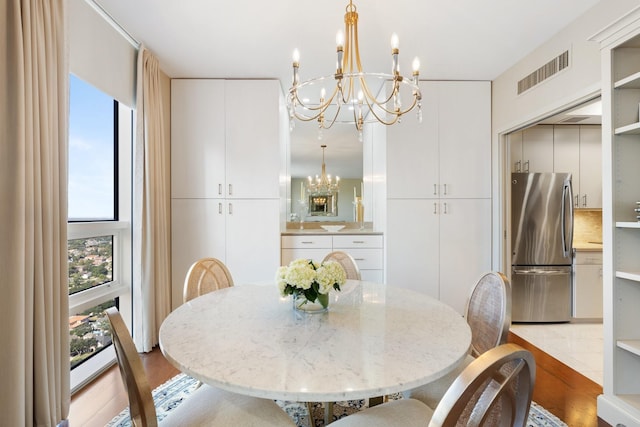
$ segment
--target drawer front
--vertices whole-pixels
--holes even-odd
[[[292,261],[300,258],[307,259],[311,259],[317,262],[321,262],[324,258],[331,250],[328,248],[304,249],[291,249],[283,248],[281,251],[281,265],[288,265]]]
[[[338,250],[348,248],[383,248],[383,236],[379,235],[333,235],[333,246],[334,250]]]
[[[360,270],[375,269],[383,269],[383,253],[382,249],[344,249],[344,251],[350,254],[356,262],[357,265]]]
[[[602,252],[596,251],[576,251],[576,258],[575,260],[576,264],[587,265],[602,265]]]
[[[282,236],[281,239],[282,244],[282,248],[323,248],[332,249],[332,236],[305,235],[303,236]]]

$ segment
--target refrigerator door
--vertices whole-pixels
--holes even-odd
[[[562,266],[544,267],[540,266],[530,267],[521,267],[513,266],[512,271],[512,322],[562,322],[569,321],[571,316],[571,288],[572,266]]]
[[[561,173],[513,173],[512,178],[512,265],[570,265],[572,260],[571,256],[573,233],[573,210],[571,182],[571,174]]]

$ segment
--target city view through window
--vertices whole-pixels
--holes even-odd
[[[116,205],[116,153],[114,99],[76,77],[70,74],[69,155],[69,167],[68,190],[69,198],[68,215],[70,230],[82,223],[100,221],[117,221]],[[68,240],[68,287],[70,296],[88,292],[101,286],[106,286],[114,280],[114,236],[107,230],[99,235]],[[96,305],[77,313],[72,307],[69,319],[70,347],[70,363],[72,369],[112,343],[108,320],[103,312],[106,308],[117,305],[117,298],[105,301],[96,298]]]

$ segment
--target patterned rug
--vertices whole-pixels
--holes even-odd
[[[195,390],[197,384],[196,380],[184,374],[180,374],[153,390],[153,397],[156,405],[157,417],[159,421],[166,417],[167,413],[177,406]],[[282,401],[276,401],[291,417],[298,427],[324,427],[324,406],[320,403],[314,403],[313,411],[315,426],[309,426],[309,414],[305,403]],[[534,402],[532,404],[527,427],[567,427],[565,423]],[[334,419],[338,419],[358,411],[367,406],[364,400],[354,400],[334,403]],[[128,407],[108,423],[106,427],[131,427]],[[392,398],[400,398],[399,394]]]

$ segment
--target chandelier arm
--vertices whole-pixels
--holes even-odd
[[[375,113],[371,107],[375,104],[387,113],[395,115],[402,115],[410,111],[414,108],[421,96],[419,96],[420,92],[418,87],[418,92],[412,97],[413,99],[411,106],[403,110],[395,111],[397,110],[390,110],[386,108],[386,104],[391,100],[393,96],[398,90],[399,85],[395,84],[399,82],[394,82],[394,91],[392,91],[392,95],[385,101],[379,101],[373,96],[365,82],[364,75],[360,77],[362,87],[366,88],[366,94],[367,104],[369,105],[370,109],[376,118],[378,117]],[[410,86],[414,86],[413,84],[409,84]]]

